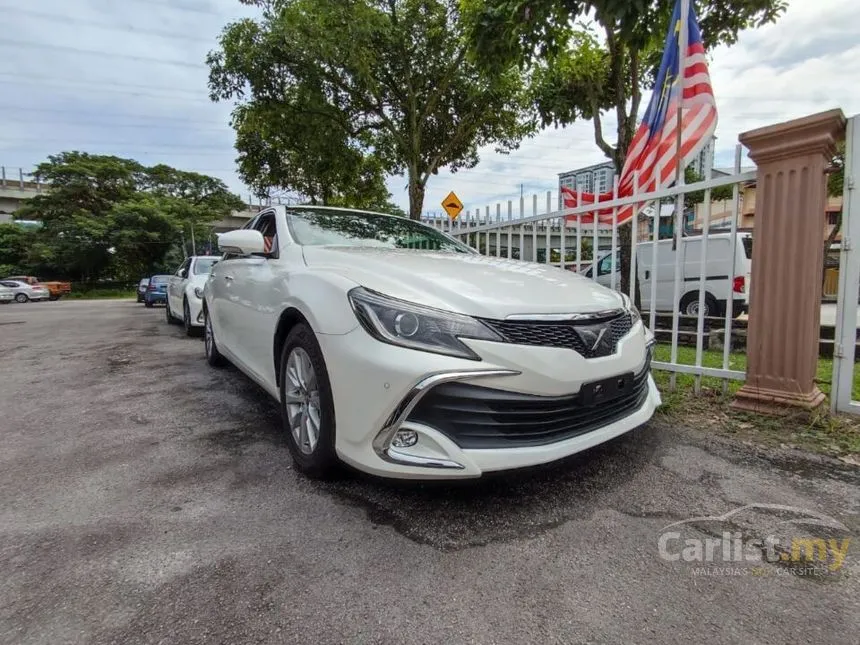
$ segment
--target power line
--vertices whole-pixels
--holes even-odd
[[[3,123],[16,123],[33,126],[37,125],[44,126],[58,125],[89,126],[116,128],[133,128],[167,130],[181,130],[201,132],[221,132],[228,131],[232,132],[227,124],[223,124],[222,128],[211,127],[196,127],[191,128],[187,125],[170,124],[136,123],[119,123],[99,121],[52,120],[39,120],[39,121],[15,119],[4,119]],[[188,123],[194,123],[190,119]]]
[[[47,13],[15,7],[0,5],[0,11],[7,11],[14,14],[30,16],[39,19],[66,24],[74,24],[92,27],[112,31],[120,31],[128,33],[143,35],[150,35],[163,38],[174,39],[180,39],[184,41],[204,42],[213,45],[218,44],[212,39],[174,32],[167,32],[158,30],[140,29],[126,25],[120,26],[86,20],[72,16]]]
[[[225,124],[225,122],[219,121],[199,120],[194,118],[156,115],[133,114],[127,113],[119,113],[114,116],[123,116],[131,118],[147,119],[151,119],[159,121],[176,121],[186,123]],[[0,104],[0,111],[23,112],[38,112],[64,114],[69,114],[70,110],[57,108],[47,108],[23,106],[16,106]]]
[[[126,0],[142,4],[159,6],[163,6],[172,9],[195,13],[205,14],[218,16],[224,18],[228,18],[228,16],[211,9],[198,6],[190,6],[168,0]]]
[[[87,93],[105,93],[120,94],[141,97],[148,97],[161,100],[197,103],[204,103],[215,104],[205,98],[197,98],[190,96],[179,96],[168,94],[161,95],[148,92],[116,89],[108,87],[86,87]],[[23,80],[14,81],[4,80],[4,84],[23,85],[44,85],[36,81],[32,82]],[[79,91],[73,86],[65,86],[53,84],[59,90]],[[74,83],[70,81],[74,85],[86,85],[81,83]]]
[[[0,42],[0,46],[10,46],[35,49],[46,49],[88,55],[98,56],[104,58],[120,58],[140,62],[152,62],[160,64],[177,66],[196,69],[200,68],[208,70],[207,66],[201,63],[191,63],[184,61],[119,53],[85,49],[76,47],[58,45],[5,39]]]
[[[199,91],[173,86],[159,86],[153,85],[118,82],[111,80],[102,80],[70,79],[59,77],[46,75],[34,74],[27,72],[14,72],[0,71],[0,75],[27,80],[50,81],[54,83],[67,83],[77,85],[92,85],[107,86],[112,88],[119,87],[163,92],[172,94],[183,93],[193,95],[195,98],[200,96]]]

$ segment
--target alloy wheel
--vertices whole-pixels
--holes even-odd
[[[204,316],[205,323],[204,326],[204,339],[205,353],[207,357],[211,357],[212,348],[213,340],[213,334],[211,324],[210,316],[205,313]]]
[[[294,347],[287,358],[284,394],[288,420],[293,438],[301,452],[305,454],[312,454],[319,440],[321,419],[320,404],[320,395],[317,376],[308,353],[302,347]]]

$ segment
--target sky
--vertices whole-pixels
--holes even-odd
[[[234,136],[229,124],[231,103],[213,103],[208,99],[206,57],[226,23],[255,13],[237,0],[31,0],[27,3],[0,0],[3,29],[0,47],[0,161],[8,176],[17,177],[19,166],[27,172],[50,154],[69,149],[134,158],[147,165],[163,163],[216,176],[247,201],[249,194],[235,172]],[[850,117],[860,111],[860,20],[856,20],[856,0],[790,0],[788,11],[777,24],[741,33],[737,45],[712,50],[710,69],[719,114],[715,166],[731,166],[739,132],[836,107]],[[441,212],[441,200],[453,189],[468,209],[503,203],[514,199],[515,209],[521,190],[527,197],[557,190],[557,173],[606,160],[593,141],[592,123],[585,122],[561,129],[550,128],[523,142],[518,150],[504,156],[482,148],[479,166],[453,174],[443,169],[428,182],[424,210]],[[392,177],[387,181],[395,203],[408,210],[405,177]],[[616,125],[608,114],[603,127],[608,140]]]

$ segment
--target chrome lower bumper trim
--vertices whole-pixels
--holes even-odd
[[[448,460],[413,456],[391,448],[391,443],[395,435],[415,407],[428,392],[440,384],[453,381],[492,377],[517,375],[521,373],[514,370],[467,370],[438,373],[423,378],[414,385],[391,413],[380,431],[373,440],[373,448],[379,457],[386,461],[405,465],[435,468],[450,468],[463,469],[464,465]]]

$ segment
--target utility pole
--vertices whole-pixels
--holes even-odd
[[[190,226],[191,230],[192,255],[196,257],[196,247],[194,233],[193,226],[193,222]]]

